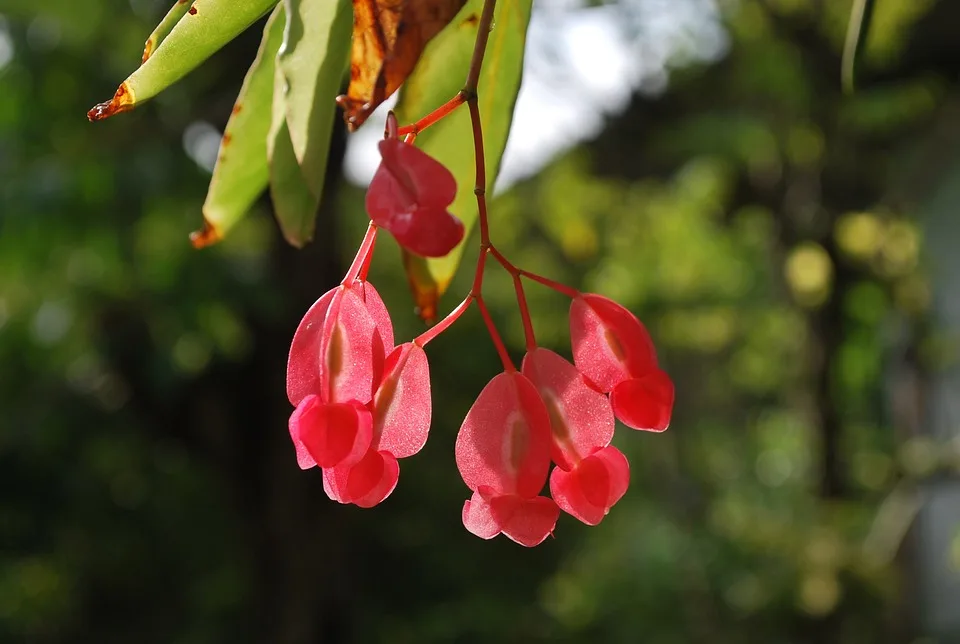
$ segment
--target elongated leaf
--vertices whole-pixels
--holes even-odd
[[[271,127],[273,94],[277,53],[283,40],[284,24],[283,6],[277,6],[267,22],[256,58],[247,73],[227,124],[203,208],[204,226],[202,230],[191,235],[192,242],[199,248],[222,239],[229,230],[249,209],[268,184],[267,139]]]
[[[310,190],[297,162],[286,119],[286,106],[284,98],[284,90],[285,82],[279,69],[279,60],[276,60],[271,126],[267,141],[270,192],[275,214],[284,237],[291,245],[299,248],[312,238],[316,211],[319,204],[319,196],[315,196]]]
[[[845,92],[852,93],[855,89],[855,77],[857,68],[867,37],[874,7],[874,0],[854,0],[843,52],[842,65],[842,84]]]
[[[179,80],[243,31],[277,4],[277,0],[195,0],[187,12],[183,15],[153,54],[122,83],[111,100],[97,105],[88,112],[88,118],[93,121],[100,120],[121,112],[129,111]]]
[[[320,200],[325,176],[329,144],[336,111],[335,99],[345,68],[349,49],[352,20],[350,0],[284,0],[286,20],[283,43],[276,61],[272,117],[268,143],[270,190],[276,216],[285,239],[294,246],[301,247],[313,237],[316,211]]]
[[[145,44],[141,62],[145,62],[150,57],[160,44],[169,34],[177,23],[188,11],[192,5],[192,0],[175,0],[173,5],[145,42]]]
[[[286,82],[285,109],[291,139],[296,158],[311,189],[319,196],[326,169],[331,135],[337,110],[335,99],[345,72],[351,42],[352,8],[350,0],[284,0],[288,18],[283,48],[279,58],[279,65]]]
[[[506,143],[521,79],[524,47],[532,0],[499,0],[478,86],[479,104],[483,129],[488,192],[492,187]],[[476,33],[482,0],[469,0],[461,12],[427,47],[417,67],[402,91],[396,111],[401,122],[407,123],[423,116],[453,97],[465,79]],[[475,164],[470,117],[466,107],[462,107],[417,137],[417,145],[452,171],[457,180],[458,194],[449,211],[461,219],[468,230],[477,220],[477,208],[474,194]],[[435,318],[438,299],[446,289],[458,266],[468,237],[446,257],[435,259],[406,256],[404,262],[420,315],[427,320]]]

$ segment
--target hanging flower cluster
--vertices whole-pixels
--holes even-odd
[[[589,525],[597,525],[627,491],[630,475],[627,457],[611,444],[617,419],[633,429],[660,432],[668,427],[675,394],[670,378],[659,368],[653,343],[643,324],[625,308],[602,295],[582,293],[534,273],[517,268],[489,243],[483,189],[477,189],[481,220],[481,251],[471,292],[444,320],[410,342],[395,346],[389,311],[366,277],[379,228],[387,229],[406,250],[422,256],[445,256],[464,236],[463,224],[447,210],[456,195],[456,182],[447,168],[400,137],[391,114],[385,139],[380,143],[381,162],[365,198],[371,225],[342,284],[322,296],[306,313],[293,338],[287,369],[287,394],[295,409],[288,424],[300,468],[321,467],[326,494],[333,500],[369,508],[385,500],[397,485],[400,459],[416,454],[427,440],[431,416],[429,370],[424,347],[476,302],[505,368],[488,383],[469,410],[456,438],[455,461],[471,496],[464,504],[461,520],[468,531],[486,540],[501,534],[525,546],[536,546],[553,532],[561,510]],[[489,254],[513,276],[528,347],[520,371],[512,362],[486,308],[481,292],[484,266]],[[532,279],[571,297],[570,328],[573,362],[536,344],[521,278]],[[549,479],[549,496],[542,495]]]

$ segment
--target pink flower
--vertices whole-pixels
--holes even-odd
[[[464,504],[462,519],[467,531],[487,540],[501,533],[524,546],[534,546],[542,542],[554,529],[560,510],[551,499],[539,495],[546,481],[551,449],[550,422],[547,410],[534,385],[519,372],[505,372],[494,377],[485,387],[469,411],[458,434],[455,451],[457,466],[466,484],[475,494]]]
[[[668,375],[659,369],[654,346],[646,329],[632,313],[612,300],[596,294],[582,294],[573,300],[570,311],[571,337],[575,364],[581,373],[603,392],[611,394],[611,401],[616,417],[629,427],[653,431],[664,431],[669,425],[674,399],[674,386]]]
[[[547,408],[552,432],[552,457],[557,466],[550,475],[551,495],[560,508],[588,525],[596,525],[625,493],[629,484],[629,466],[624,454],[610,445],[615,429],[614,415],[609,398],[593,387],[573,365],[552,351],[539,347],[526,354],[521,371],[536,387]]]
[[[446,255],[464,238],[464,228],[460,220],[446,210],[456,196],[456,181],[448,169],[418,148],[394,138],[389,138],[378,143],[382,160],[371,182],[366,197],[366,209],[372,221],[377,225],[390,231],[401,245],[412,253],[426,257],[440,257]]]

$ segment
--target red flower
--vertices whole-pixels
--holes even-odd
[[[596,294],[582,294],[573,300],[570,311],[571,338],[575,363],[580,372],[602,391],[611,394],[611,401],[616,417],[629,427],[654,431],[664,431],[669,425],[674,399],[674,386],[668,375],[659,369],[654,346],[646,329],[632,313],[612,300]]]
[[[463,523],[470,532],[488,540],[501,533],[523,546],[535,546],[553,532],[560,510],[550,498],[538,496],[546,481],[550,460],[550,422],[547,409],[532,383],[519,372],[497,374],[485,387],[469,411],[458,434],[455,451],[458,468],[466,484],[475,494],[465,502],[462,514]]]
[[[388,138],[379,143],[382,161],[371,182],[366,197],[366,209],[374,224],[390,231],[401,245],[412,253],[426,257],[440,257],[449,253],[464,237],[464,228],[460,220],[446,210],[456,196],[456,181],[448,169],[418,148],[394,138]]]
[[[557,464],[550,476],[550,487],[553,498],[560,508],[588,525],[597,525],[626,491],[629,483],[629,466],[624,455],[610,444],[615,430],[614,414],[608,397],[590,385],[573,365],[552,351],[538,347],[525,356],[522,371],[536,387],[548,410],[552,433],[553,459]]]
[[[300,468],[323,467],[324,487],[330,499],[366,507],[378,504],[394,490],[399,474],[397,459],[417,453],[426,441],[431,413],[429,375],[426,356],[421,347],[409,343],[395,348],[390,317],[377,291],[368,283],[359,280],[348,286],[342,285],[323,295],[306,313],[294,336],[288,361],[287,396],[296,408],[288,423]]]

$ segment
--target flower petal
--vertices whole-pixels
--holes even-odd
[[[332,289],[320,297],[308,310],[302,319],[294,335],[289,352],[286,379],[286,387],[288,398],[293,406],[297,406],[307,394],[320,394],[320,353],[321,335],[326,315],[338,289]]]
[[[491,507],[478,491],[474,493],[471,499],[465,501],[462,513],[462,520],[465,527],[469,532],[483,539],[491,539],[499,534],[501,530],[500,526],[493,517]]]
[[[348,466],[341,466],[323,469],[324,490],[330,498],[344,504],[354,504],[363,508],[370,508],[385,500],[396,487],[399,475],[399,463],[390,454],[369,449],[358,463]]]
[[[397,213],[384,227],[392,233],[399,244],[411,252],[424,257],[444,257],[464,238],[464,227],[462,222],[443,207],[429,206],[421,206],[414,209]]]
[[[556,467],[550,476],[550,488],[553,498],[561,509],[588,525],[597,525],[625,493],[629,485],[629,464],[625,456],[612,445],[598,451],[580,462],[576,468],[568,472]]]
[[[384,139],[378,145],[382,160],[381,167],[385,168],[396,181],[401,184],[406,191],[411,194],[418,205],[444,207],[452,203],[456,196],[457,184],[451,172],[442,164],[420,149],[397,139]]]
[[[295,449],[298,466],[302,469],[306,470],[316,466],[316,462],[310,454],[300,437],[301,425],[299,421],[299,415],[302,413],[301,407],[312,403],[305,398],[291,416],[288,423],[288,427]],[[316,399],[316,395],[311,395],[306,398],[311,398]],[[294,417],[298,418],[295,423]]]
[[[359,283],[360,293],[368,312],[373,320],[383,345],[384,355],[390,354],[394,347],[394,332],[389,312],[378,292],[371,283],[363,281]]]
[[[634,429],[661,432],[667,429],[670,423],[675,394],[673,383],[667,374],[661,370],[657,369],[641,377],[627,380],[619,384],[611,394],[611,402],[617,418],[626,425]]]
[[[489,486],[496,494],[517,494],[527,499],[537,495],[545,483],[550,459],[550,422],[547,410],[533,384],[519,372],[497,374],[485,387],[469,411],[458,434],[455,451],[458,468],[469,489],[476,490],[481,486]]]
[[[374,381],[374,340],[376,325],[367,308],[355,289],[341,286],[337,291],[340,295],[334,299],[326,316],[321,336],[320,353],[321,358],[320,379],[321,384],[320,395],[328,402],[339,402],[356,401],[365,404],[372,399]]]
[[[605,393],[612,391],[615,386],[626,379],[643,375],[657,367],[657,359],[652,341],[645,327],[630,311],[609,299],[595,294],[583,294],[573,299],[570,311],[571,338],[575,365],[584,375]]]
[[[522,499],[515,497],[496,497],[490,500],[494,520],[500,522],[502,533],[515,542],[526,547],[533,547],[544,541],[554,531],[560,510],[556,503],[550,498],[539,496],[529,499]]]
[[[383,378],[374,397],[374,448],[388,452],[396,458],[404,458],[419,452],[426,442],[430,426],[432,408],[430,390],[429,368],[426,354],[421,347],[412,343],[406,343],[394,349],[387,359]]]
[[[357,463],[364,455],[369,447],[372,437],[372,415],[365,407],[357,403],[324,403],[314,394],[304,399],[291,416],[290,421],[290,431],[292,436],[298,436],[312,459],[321,467],[326,468]]]
[[[554,461],[565,469],[571,469],[584,457],[609,444],[614,434],[615,424],[614,414],[608,397],[590,386],[574,365],[550,350],[538,348],[525,355],[522,371],[537,388],[549,412],[552,432],[552,456]]]
[[[371,449],[361,461],[349,469],[346,484],[346,496],[353,503],[362,508],[370,508],[380,503],[388,497],[397,486],[399,474],[399,465],[397,459],[388,453]]]

